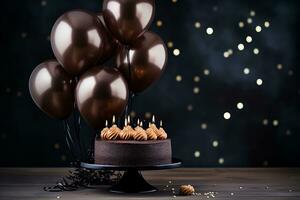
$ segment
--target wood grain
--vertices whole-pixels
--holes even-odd
[[[101,199],[105,200],[130,199],[209,199],[256,200],[277,200],[300,199],[300,169],[296,168],[219,168],[185,168],[169,170],[155,171],[147,171],[143,172],[144,177],[152,184],[159,188],[159,192],[148,194],[132,194],[120,195],[108,193],[107,190],[110,186],[101,186],[96,189],[83,189],[72,192],[64,192],[52,193],[43,191],[43,187],[55,183],[57,179],[66,174],[68,168],[0,168],[0,200],[44,200],[52,199],[77,200],[92,200]],[[193,196],[181,196],[177,195],[179,186],[183,184],[190,184],[194,186],[198,194]],[[173,196],[172,188],[174,188],[176,197]]]

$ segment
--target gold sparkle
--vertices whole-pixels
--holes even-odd
[[[204,75],[208,76],[210,73],[209,69],[204,69],[203,74],[204,72]]]
[[[172,0],[173,3],[176,3],[178,1],[176,0]]]
[[[193,82],[199,82],[200,81],[200,77],[198,76],[194,76],[193,80],[195,81]]]
[[[239,27],[242,28],[244,27],[244,22],[240,21],[238,24]]]
[[[163,24],[164,23],[160,20],[158,20],[157,19],[156,24],[157,27],[161,27]]]
[[[201,26],[200,22],[196,21],[194,24],[194,27],[197,29],[199,29]]]
[[[199,87],[194,87],[193,89],[193,93],[196,94],[198,94],[200,91]]]
[[[182,76],[180,75],[176,75],[176,80],[177,82],[181,82],[182,80]]]
[[[208,126],[206,123],[202,123],[201,125],[201,129],[204,130],[206,130]]]
[[[258,48],[254,48],[253,51],[253,53],[257,55],[258,53],[259,55],[259,49]]]
[[[194,153],[194,157],[199,158],[200,156],[200,151],[198,150],[197,149]]]
[[[213,148],[214,147],[218,147],[219,143],[217,140],[214,140],[212,143]]]
[[[179,56],[180,52],[180,50],[178,49],[174,49],[173,52],[174,57],[175,56]]]
[[[172,41],[169,41],[167,44],[167,45],[169,48],[173,48],[174,45]]]

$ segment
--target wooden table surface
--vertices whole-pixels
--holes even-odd
[[[275,200],[280,199],[282,200],[289,199],[293,200],[300,199],[300,168],[217,168],[184,168],[168,170],[154,171],[147,171],[143,172],[145,179],[159,189],[158,192],[146,194],[114,194],[107,192],[108,186],[101,186],[96,189],[83,189],[71,192],[47,192],[43,191],[43,186],[48,186],[56,182],[56,180],[66,174],[67,168],[0,168],[0,200],[48,200],[52,199],[75,200],[101,200],[132,199],[210,199],[229,199],[236,200],[240,199],[245,200],[266,200],[270,199]],[[197,194],[192,196],[181,196],[177,194],[180,184],[190,184],[195,187]],[[173,187],[175,191],[175,195],[172,191]]]

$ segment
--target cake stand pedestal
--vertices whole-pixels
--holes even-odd
[[[173,158],[172,162],[173,163],[148,166],[135,166],[107,165],[96,164],[86,163],[81,163],[81,167],[94,170],[109,170],[124,171],[124,173],[122,177],[118,183],[110,188],[109,191],[115,193],[145,193],[154,192],[158,189],[148,183],[143,177],[140,171],[149,170],[157,170],[168,169],[177,168],[181,166],[181,160]]]

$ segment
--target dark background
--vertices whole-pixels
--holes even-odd
[[[133,108],[136,116],[148,118],[154,114],[164,121],[165,127],[172,140],[174,156],[183,159],[185,166],[300,166],[299,132],[300,128],[299,118],[300,110],[299,103],[300,91],[298,62],[299,40],[298,16],[299,11],[297,1],[240,1],[156,0],[156,18],[150,28],[161,36],[166,43],[172,42],[174,47],[169,47],[169,58],[166,71],[160,80],[136,98]],[[0,144],[0,166],[60,166],[67,165],[71,159],[66,147],[62,122],[48,117],[33,104],[28,89],[28,80],[31,72],[40,62],[53,57],[49,37],[52,26],[57,18],[66,11],[79,8],[97,12],[101,11],[102,2],[94,0],[45,0],[39,1],[29,0],[17,1],[3,0],[1,4],[1,34],[0,101],[1,109]],[[91,129],[85,126],[82,135],[89,135]],[[232,117],[226,121],[222,115],[228,111]],[[233,52],[227,59],[223,54],[231,48]],[[206,33],[207,27],[212,27],[214,32],[211,36]],[[240,42],[246,46],[242,52],[237,47]],[[246,43],[245,38],[249,35],[254,40],[250,43]],[[180,54],[175,57],[173,53],[173,49],[180,49]],[[257,24],[263,28],[261,32],[254,31]],[[256,85],[256,79],[262,79],[263,85]],[[243,109],[237,109],[237,102],[243,103]],[[246,67],[250,69],[249,75],[242,72]],[[258,54],[253,53],[254,48],[260,49]],[[195,27],[195,22],[200,22],[200,28]],[[244,27],[239,27],[240,20],[244,23]],[[160,27],[157,23],[158,19],[163,23]],[[265,21],[270,23],[269,27],[264,26]],[[246,23],[250,16],[252,23]]]

